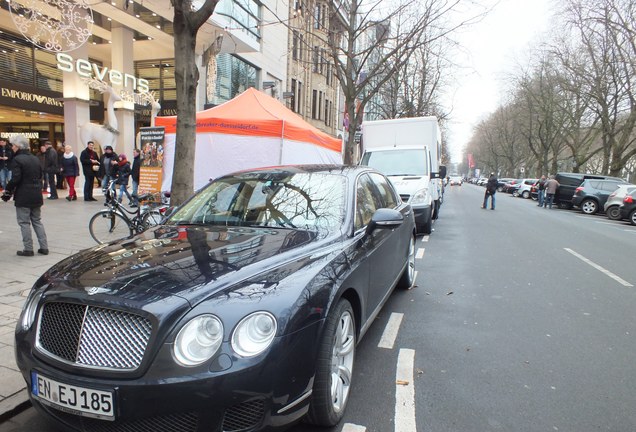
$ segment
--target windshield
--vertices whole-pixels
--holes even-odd
[[[409,175],[428,176],[429,174],[427,159],[427,152],[423,149],[394,149],[396,150],[376,151],[366,152],[360,164],[372,167],[380,171],[389,176],[405,176]]]
[[[170,217],[166,224],[188,224],[263,227],[283,227],[307,230],[331,230],[339,228],[343,222],[345,211],[345,195],[346,177],[337,174],[317,173],[262,172],[221,178],[209,185]]]

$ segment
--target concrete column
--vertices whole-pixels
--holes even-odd
[[[133,47],[133,32],[130,28],[119,26],[115,28],[115,23],[111,31],[112,39],[111,59],[112,63],[112,69],[117,70],[123,73],[134,75]],[[135,142],[134,102],[115,102],[115,112],[117,120],[117,128],[120,132],[117,141],[115,152],[120,153],[125,153],[128,158],[132,161],[132,152]],[[124,89],[128,92],[133,92],[134,88],[123,87],[115,88],[119,92]]]
[[[76,155],[85,148],[86,143],[82,143],[80,139],[79,129],[81,125],[90,121],[90,113],[89,106],[90,94],[89,87],[85,84],[77,73],[73,72],[63,72],[63,97],[64,109],[65,143],[71,145]],[[85,43],[84,45],[68,54],[75,59],[88,59],[88,47]]]

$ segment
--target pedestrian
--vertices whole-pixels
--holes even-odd
[[[113,167],[117,165],[118,162],[117,155],[113,150],[112,146],[106,146],[103,154],[100,160],[100,164],[99,168],[98,177],[102,178],[101,188],[105,193],[110,181],[115,179],[112,175]],[[113,191],[115,190],[115,186],[113,183]]]
[[[56,150],[58,157],[58,164],[59,170],[56,174],[56,189],[65,189],[64,180],[65,182],[65,176],[61,169],[62,167],[63,160],[65,153],[65,145],[58,142],[56,146]]]
[[[87,146],[80,154],[80,162],[82,166],[82,170],[85,177],[84,190],[84,201],[97,201],[93,196],[93,191],[96,175],[99,170],[100,165],[98,156],[94,149],[94,141],[88,141]]]
[[[45,172],[46,149],[46,147],[43,143],[40,147],[40,150],[37,156],[38,159],[43,172],[44,174]],[[45,173],[42,177],[42,193],[44,193],[48,194],[48,177]]]
[[[21,230],[23,245],[23,249],[16,252],[18,256],[34,256],[33,243],[31,228],[35,231],[39,245],[38,254],[48,255],[49,251],[45,230],[41,220],[41,209],[43,202],[41,191],[43,172],[37,157],[31,154],[27,138],[23,135],[15,135],[10,139],[14,155],[12,167],[12,179],[7,183],[7,188],[1,197],[6,203],[13,196],[16,209],[17,221]]]
[[[541,207],[544,205],[545,199],[545,188],[546,178],[543,174],[537,184],[537,192],[538,206]]]
[[[53,200],[58,199],[55,174],[59,173],[58,159],[58,155],[56,150],[52,146],[51,141],[45,141],[45,156],[44,160],[45,168],[44,170],[47,177],[49,188],[49,197],[46,199]]]
[[[485,209],[488,207],[488,198],[491,197],[491,210],[495,210],[495,196],[497,189],[498,181],[496,175],[492,172],[487,182],[486,187],[482,208]]]
[[[552,208],[553,201],[557,190],[560,185],[554,176],[550,176],[549,180],[547,180],[545,185],[546,199],[544,204],[544,208]]]
[[[138,194],[138,190],[140,175],[141,157],[140,159],[141,154],[139,149],[135,148],[133,151],[133,162],[131,171],[132,187],[132,191],[133,203],[130,207],[136,207],[139,205]]]
[[[65,178],[68,185],[69,191],[69,195],[65,198],[69,201],[73,201],[77,200],[77,195],[74,187],[76,178],[80,174],[78,160],[74,154],[70,145],[66,145],[65,148],[64,156],[62,160],[62,166],[61,171]]]
[[[128,182],[131,175],[131,167],[129,162],[124,154],[118,154],[118,162],[116,166],[113,170],[114,175],[116,179],[116,183],[119,187],[119,194],[118,201],[120,204],[125,193],[129,200],[129,205],[132,206],[135,202],[133,198],[130,194],[127,189]]]
[[[6,190],[7,183],[11,178],[11,164],[13,157],[13,151],[10,145],[8,145],[7,139],[3,137],[0,137],[0,185],[2,190]]]

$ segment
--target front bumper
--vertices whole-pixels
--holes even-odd
[[[422,226],[426,224],[431,220],[432,214],[432,209],[430,205],[426,205],[424,206],[420,206],[416,207],[412,206],[414,212],[415,222],[417,226]]]
[[[149,371],[140,377],[131,379],[104,378],[98,370],[65,371],[49,363],[39,355],[34,356],[31,345],[18,337],[16,347],[16,359],[28,387],[31,388],[31,371],[63,383],[80,387],[113,392],[115,421],[102,420],[69,413],[60,408],[46,405],[30,393],[31,400],[36,408],[66,427],[79,431],[192,432],[270,431],[298,421],[305,415],[308,409],[315,368],[316,339],[322,322],[317,322],[293,334],[277,338],[271,348],[262,356],[251,359],[232,358],[227,354],[221,353],[211,369],[219,369],[218,364],[222,365],[223,371],[200,370],[195,373],[176,365],[172,359],[158,355]]]

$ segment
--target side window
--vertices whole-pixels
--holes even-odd
[[[370,173],[369,176],[375,185],[380,195],[383,202],[382,205],[383,208],[397,208],[399,200],[393,187],[389,183],[387,179],[383,176],[377,173]]]
[[[356,190],[356,205],[355,209],[356,213],[355,224],[355,231],[369,224],[376,209],[378,208],[377,203],[378,199],[374,197],[373,188],[373,184],[369,176],[366,174],[358,178]]]

